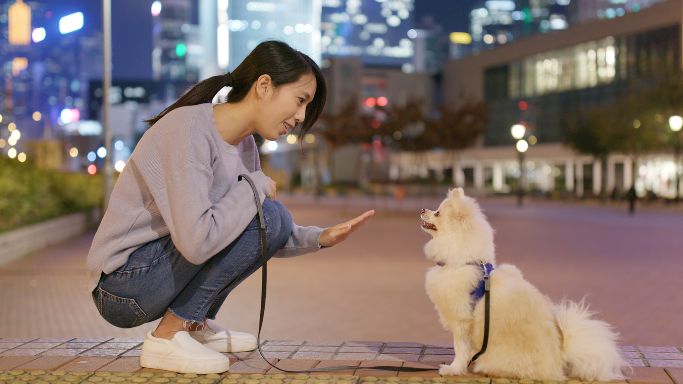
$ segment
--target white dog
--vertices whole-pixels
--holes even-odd
[[[474,362],[473,372],[494,376],[542,380],[564,380],[568,377],[589,381],[623,380],[622,370],[628,366],[618,352],[616,343],[617,335],[607,323],[593,319],[585,304],[566,301],[556,305],[525,279],[515,266],[503,264],[490,273],[490,321],[488,349]],[[466,196],[461,188],[452,189],[436,211],[422,209],[420,226],[433,237],[424,247],[425,256],[436,263],[426,274],[426,289],[439,314],[442,325],[453,334],[455,357],[451,365],[442,365],[439,372],[443,375],[461,375],[467,373],[470,360],[482,347],[484,335],[485,299],[473,295],[478,286],[481,292],[484,271],[481,264],[489,263],[491,267],[495,262],[493,231],[475,200]]]

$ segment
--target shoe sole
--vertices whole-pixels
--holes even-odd
[[[238,348],[228,348],[230,349],[223,348],[224,342],[216,341],[211,341],[207,342],[204,342],[201,344],[217,352],[228,353],[249,352],[254,350],[257,348],[257,344],[255,343],[247,345],[241,346]]]
[[[165,370],[180,373],[206,374],[217,373],[222,373],[228,371],[230,365],[228,359],[222,360],[183,360],[176,358],[169,358],[165,356],[150,354],[143,354],[140,358],[140,363],[141,367]]]

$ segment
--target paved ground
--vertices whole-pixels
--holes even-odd
[[[683,211],[643,210],[634,217],[627,216],[623,208],[534,202],[519,210],[512,200],[481,200],[497,233],[498,263],[514,263],[524,271],[526,277],[555,300],[564,297],[577,300],[585,296],[601,319],[611,322],[622,335],[623,352],[636,365],[667,367],[667,371],[648,368],[637,373],[654,377],[644,382],[670,382],[682,374],[673,367],[683,367],[683,301],[680,297],[680,271],[683,264]],[[428,348],[448,347],[449,335],[439,327],[435,311],[423,291],[424,273],[430,266],[420,250],[428,237],[417,227],[417,212],[419,207],[436,207],[437,200],[407,201],[400,204],[389,200],[367,199],[363,200],[327,199],[314,206],[305,198],[285,198],[299,224],[333,225],[373,206],[379,214],[342,245],[315,254],[272,262],[264,339],[279,340],[280,345],[298,348],[269,352],[294,364],[312,360],[315,365],[339,358],[343,348],[355,346],[348,340],[357,340],[366,345],[377,345],[377,341],[418,343],[421,349],[417,359],[421,362]],[[74,359],[104,358],[101,366],[88,368],[91,372],[111,364],[134,364],[141,337],[153,324],[128,330],[114,328],[99,318],[89,298],[82,265],[93,233],[89,234],[0,267],[0,370],[15,369],[32,362],[67,369]],[[248,279],[229,299],[217,319],[229,327],[254,332],[258,316],[259,276]],[[55,355],[74,348],[58,347],[80,342],[90,343],[68,357]],[[384,358],[378,350],[356,358],[359,363]],[[390,358],[402,364],[416,361],[413,352]],[[97,350],[117,350],[115,355],[99,356]],[[73,363],[82,368],[91,363]],[[59,357],[58,364],[47,358]]]

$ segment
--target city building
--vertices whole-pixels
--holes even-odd
[[[539,142],[528,150],[525,164],[531,185],[543,191],[558,190],[580,195],[591,192],[598,193],[605,182],[606,190],[622,192],[628,189],[634,180],[640,194],[651,191],[659,195],[671,197],[675,190],[674,176],[677,169],[670,153],[648,154],[640,157],[634,167],[632,156],[625,154],[614,154],[608,160],[607,174],[603,176],[599,162],[591,157],[575,153],[562,145],[563,121],[567,114],[614,98],[629,91],[627,80],[662,70],[682,70],[681,53],[683,4],[680,0],[669,0],[618,18],[593,21],[551,34],[533,36],[471,56],[447,63],[444,73],[445,102],[456,107],[467,100],[485,100],[488,106],[488,123],[482,146],[462,152],[458,161],[432,159],[427,162],[433,167],[451,168],[458,184],[503,191],[509,190],[508,181],[520,170],[509,127],[523,120]]]
[[[596,19],[610,19],[623,16],[628,13],[633,12],[637,12],[664,0],[572,0],[570,6],[570,24],[577,24]]]
[[[506,44],[523,37],[565,29],[568,27],[568,17],[570,0],[481,0],[470,10],[470,31],[473,41],[472,52],[476,53],[482,50]]]
[[[91,30],[82,13],[59,14],[43,3],[30,3],[31,18],[29,20],[29,40],[27,44],[12,44],[8,37],[11,21],[9,10],[14,4],[28,5],[19,0],[15,3],[9,2],[0,7],[0,86],[3,91],[0,95],[0,113],[3,117],[0,125],[4,127],[10,124],[22,133],[17,149],[26,141],[34,139],[48,139],[59,136],[63,124],[86,117],[87,106],[88,83],[91,79],[102,77],[101,33]],[[75,21],[68,30],[69,23],[60,21],[66,16]],[[3,152],[9,151],[7,146]]]
[[[153,41],[152,62],[153,78],[158,81],[175,81],[189,83],[196,83],[199,79],[199,72],[200,64],[196,58],[199,55],[195,53],[200,46],[198,27],[192,23],[192,2],[185,0],[158,0],[153,2],[151,9],[153,24],[152,31]]]
[[[375,65],[384,66],[402,67],[409,72],[413,69],[414,39],[416,33],[414,29],[414,0],[399,0],[391,1],[369,0],[365,1],[353,0],[323,0],[322,7],[321,36],[322,52],[323,58],[344,57],[358,57],[364,65],[369,66]]]
[[[317,63],[321,63],[320,33],[321,5],[320,1],[298,0],[266,1],[228,0],[218,0],[218,38],[217,45],[219,66],[225,69],[232,70],[261,42],[265,40],[279,40],[287,43],[310,56]]]

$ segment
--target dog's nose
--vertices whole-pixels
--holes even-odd
[[[421,209],[420,213],[423,214],[426,212],[426,209],[422,208],[424,209]]]

